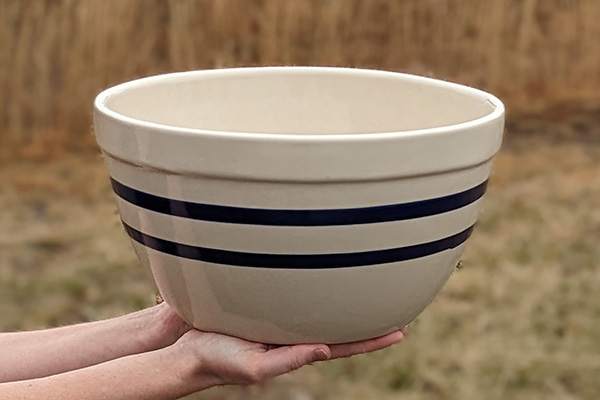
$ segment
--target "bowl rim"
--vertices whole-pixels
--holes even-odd
[[[449,133],[454,131],[474,128],[499,118],[505,113],[505,106],[501,100],[488,92],[465,85],[444,80],[399,72],[373,69],[321,66],[265,66],[263,67],[241,67],[184,71],[155,75],[137,79],[112,86],[99,93],[94,100],[94,111],[121,123],[177,136],[199,136],[238,139],[246,141],[267,141],[312,143],[327,142],[370,141]],[[358,77],[373,77],[410,80],[455,91],[470,97],[482,99],[482,103],[487,102],[494,107],[492,111],[484,116],[463,122],[430,128],[406,130],[363,133],[329,133],[307,134],[270,133],[201,129],[203,128],[189,128],[147,121],[128,116],[111,109],[106,103],[108,99],[126,91],[151,84],[179,81],[198,76],[208,79],[241,74],[268,74],[273,72],[285,74],[326,73],[339,75],[343,74]]]

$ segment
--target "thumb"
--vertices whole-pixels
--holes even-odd
[[[303,344],[301,345],[285,346],[270,350],[263,354],[263,371],[266,376],[270,378],[284,374],[300,368],[305,365],[318,361],[323,361],[331,358],[331,351],[327,345],[307,345]]]

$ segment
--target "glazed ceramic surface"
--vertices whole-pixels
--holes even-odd
[[[434,298],[457,265],[481,207],[494,155],[500,147],[505,109],[497,98],[480,90],[426,78],[380,71],[308,67],[267,67],[187,72],[146,78],[116,86],[100,94],[95,101],[95,132],[109,170],[123,224],[142,263],[150,267],[161,294],[182,317],[199,329],[220,332],[264,343],[347,342],[378,336],[401,328],[416,317]]]

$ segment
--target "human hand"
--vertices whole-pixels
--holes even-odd
[[[290,372],[313,362],[352,356],[357,354],[370,352],[382,349],[401,341],[404,335],[404,331],[397,331],[381,337],[352,343],[331,345],[319,344],[304,344],[276,347],[244,340],[220,334],[204,332],[193,329],[185,333],[176,344],[184,353],[193,355],[197,366],[195,373],[196,382],[200,385],[199,390],[212,386],[234,384],[252,384],[262,382],[277,376]]]

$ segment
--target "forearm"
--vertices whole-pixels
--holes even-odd
[[[5,382],[43,377],[90,366],[125,356],[149,351],[170,345],[181,335],[181,328],[173,318],[171,309],[161,305],[113,319],[38,331],[0,334],[0,382]]]
[[[166,400],[178,398],[211,386],[209,382],[197,374],[196,362],[191,355],[181,351],[175,345],[164,349],[126,357],[90,367],[43,378],[0,384],[0,399],[25,400],[46,398],[68,400],[95,400],[106,399],[117,400],[134,399],[139,400],[162,399]]]

